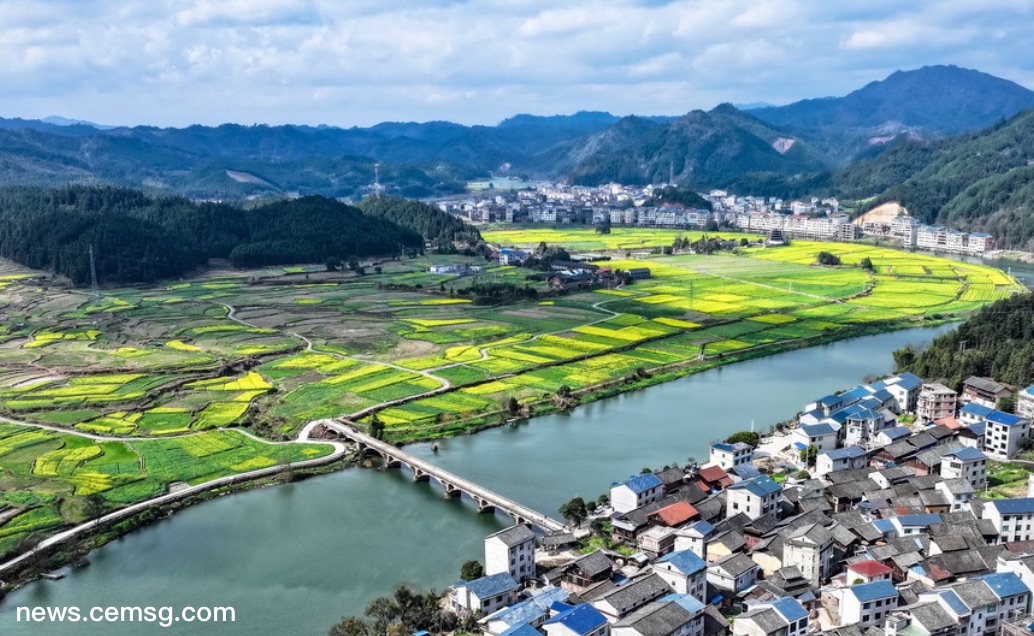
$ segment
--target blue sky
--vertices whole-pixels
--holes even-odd
[[[618,114],[678,114],[728,101],[785,103],[804,98],[843,94],[897,70],[932,64],[955,64],[988,72],[1034,88],[1034,3],[1029,0],[878,0],[829,2],[822,0],[614,0],[568,2],[557,0],[0,0],[0,116],[36,118],[54,114],[106,123],[181,126],[197,123],[369,125],[381,121],[451,121],[492,124],[515,113],[553,114],[603,109]]]

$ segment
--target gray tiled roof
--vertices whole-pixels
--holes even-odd
[[[534,532],[528,527],[523,525],[518,525],[502,530],[491,535],[487,538],[495,538],[499,539],[506,545],[512,547],[530,540],[534,540],[535,536]]]
[[[692,619],[693,615],[677,603],[668,601],[651,603],[616,622],[613,627],[630,627],[643,636],[667,636]]]

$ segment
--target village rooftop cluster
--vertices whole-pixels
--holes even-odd
[[[959,393],[906,372],[807,403],[793,425],[751,445],[737,440],[711,444],[708,462],[647,472],[612,485],[608,496],[570,531],[539,535],[527,526],[513,526],[485,538],[485,577],[456,583],[449,592],[449,607],[460,614],[476,614],[485,633],[494,636],[693,636],[799,636],[822,633],[850,636],[953,636],[1031,633],[1034,580],[1034,475],[1023,498],[993,498],[988,492],[988,469],[993,459],[1009,459],[1026,447],[1034,408],[1034,386],[1018,391],[987,378],[968,378]],[[582,553],[590,534],[607,547]],[[997,410],[1014,402],[1017,415]]]
[[[473,223],[600,225],[694,229],[725,227],[791,238],[842,241],[854,241],[864,236],[893,240],[904,247],[963,254],[982,255],[994,249],[994,238],[988,234],[965,232],[944,227],[926,225],[909,216],[900,215],[887,222],[859,219],[853,222],[835,198],[788,201],[777,197],[738,196],[723,190],[712,190],[700,195],[713,206],[711,210],[677,204],[651,205],[660,186],[638,187],[616,184],[594,187],[539,183],[535,188],[488,196],[471,194],[465,197],[438,201],[440,208]]]

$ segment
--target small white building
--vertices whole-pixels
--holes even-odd
[[[855,585],[843,589],[839,611],[840,617],[840,626],[857,624],[861,626],[881,626],[886,618],[899,605],[899,595],[891,581],[881,580],[870,583]]]
[[[515,602],[518,584],[507,572],[483,577],[472,581],[461,581],[454,586],[450,593],[450,608],[457,613],[476,613],[489,614]]]
[[[709,463],[717,465],[727,471],[739,466],[752,463],[753,457],[753,446],[742,442],[732,443],[718,443],[710,445]]]
[[[733,596],[755,585],[760,566],[744,554],[736,553],[720,559],[712,564],[707,571],[707,580],[710,585],[726,596]]]
[[[1028,541],[1034,539],[1034,498],[1028,497],[985,501],[982,518],[991,520],[997,530],[999,543],[1007,543],[1017,541]]]
[[[987,467],[988,457],[983,452],[971,447],[965,447],[950,452],[941,457],[940,474],[945,479],[964,479],[968,481],[974,490],[983,490],[987,483]]]
[[[817,454],[815,476],[820,477],[832,472],[851,469],[864,468],[868,462],[868,452],[860,446],[849,446],[845,448],[821,451]]]
[[[710,540],[716,536],[717,532],[714,526],[706,521],[699,521],[678,530],[677,529],[674,548],[676,552],[685,550],[689,550],[701,558],[705,558],[707,545]]]
[[[591,605],[587,604],[582,604],[567,608],[545,621],[543,628],[548,636],[608,636],[610,632],[610,623],[604,615]]]
[[[833,537],[831,533],[822,526],[815,524],[809,524],[795,529],[784,537],[782,565],[786,567],[795,566],[800,570],[804,577],[817,587],[827,580],[833,573],[834,562]]]
[[[1023,442],[1028,436],[1030,432],[1030,420],[1011,414],[998,411],[994,411],[985,417],[984,451],[992,458],[1004,460],[1012,457],[1018,453]]]
[[[727,494],[726,517],[731,517],[740,513],[747,515],[750,519],[757,519],[763,516],[775,517],[778,507],[778,500],[782,487],[768,476],[762,475],[757,477],[731,485],[726,490]]]
[[[663,497],[664,491],[663,482],[654,474],[648,472],[631,478],[620,484],[612,485],[610,492],[610,499],[611,505],[615,512],[626,513],[646,505],[657,501]]]
[[[495,533],[486,537],[484,541],[485,555],[485,575],[508,573],[516,582],[521,583],[535,576],[534,550],[535,546],[535,534],[529,527],[522,525],[517,525]]]
[[[734,636],[802,636],[808,632],[809,624],[808,612],[796,599],[784,597],[754,605],[749,611],[736,617],[732,624],[732,632]]]
[[[1025,388],[1018,392],[1016,396],[1016,414],[1028,420],[1034,420],[1034,385]]]
[[[677,552],[673,552],[657,560],[653,565],[653,571],[672,587],[675,592],[681,594],[688,594],[701,601],[706,600],[707,569],[708,565],[705,560],[690,550],[683,550]]]

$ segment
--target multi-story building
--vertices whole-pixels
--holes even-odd
[[[963,479],[968,480],[974,490],[983,490],[987,484],[987,467],[988,457],[981,451],[971,447],[965,447],[950,452],[941,457],[940,474],[945,479]]]
[[[483,577],[472,581],[461,581],[452,588],[450,595],[450,606],[453,611],[459,613],[476,613],[489,614],[515,602],[518,584],[507,572]]]
[[[843,589],[839,607],[840,625],[881,626],[886,618],[899,605],[899,593],[891,582],[884,580],[864,584],[854,585]]]
[[[487,536],[484,541],[485,555],[485,575],[493,575],[507,572],[516,582],[521,583],[535,576],[534,550],[535,544],[535,535],[529,527],[522,525],[517,525]]]
[[[670,585],[676,593],[688,594],[700,600],[706,600],[706,584],[707,562],[690,550],[677,551],[659,558],[653,565],[653,571]]]
[[[998,533],[998,543],[1005,543],[1020,541],[1028,541],[1034,539],[1034,498],[1021,498],[992,500],[984,503],[983,518],[988,519],[993,523]]]
[[[740,442],[734,443],[718,443],[710,445],[709,463],[717,465],[727,471],[739,466],[751,463],[753,458],[753,446]]]
[[[964,380],[960,399],[962,403],[974,402],[997,410],[1000,400],[1012,395],[1012,390],[1005,386],[988,378],[972,376]]]
[[[749,611],[736,617],[733,626],[732,632],[734,636],[802,636],[809,631],[809,619],[808,612],[797,599],[784,597],[754,605]]]
[[[743,512],[749,519],[757,519],[763,516],[775,517],[777,510],[778,499],[781,492],[781,486],[769,477],[763,475],[731,485],[727,489],[726,517],[730,517]]]
[[[924,422],[930,422],[947,417],[954,417],[956,411],[957,393],[946,386],[936,383],[923,384],[917,400],[917,418]]]
[[[834,564],[833,536],[828,530],[817,524],[809,524],[796,529],[784,537],[782,566],[795,566],[800,570],[804,577],[817,587],[832,575]]]
[[[1016,400],[1016,414],[1028,420],[1034,420],[1034,386],[1029,386],[1018,392]]]
[[[663,496],[664,490],[663,483],[654,473],[645,473],[630,478],[622,483],[611,487],[610,496],[611,505],[617,513],[626,513],[658,500]]]
[[[1030,430],[1030,420],[1011,414],[998,411],[994,411],[985,417],[984,451],[991,457],[997,459],[1009,459],[1018,453],[1023,442],[1028,437]]]

